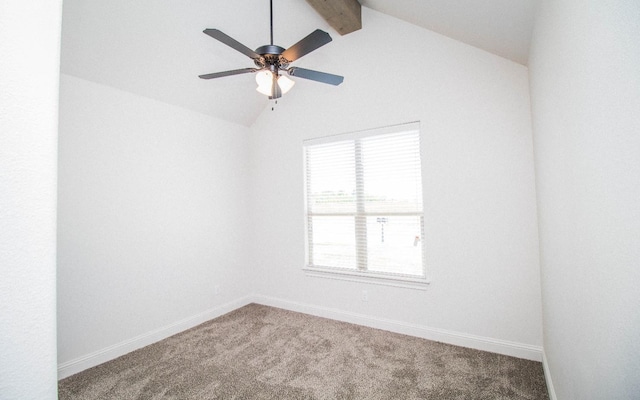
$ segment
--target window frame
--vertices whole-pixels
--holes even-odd
[[[342,134],[314,138],[303,141],[305,237],[305,258],[303,270],[309,276],[386,285],[419,289],[425,289],[430,280],[426,254],[424,207],[424,189],[422,174],[422,152],[420,121],[406,123]],[[420,190],[422,195],[420,211],[374,212],[367,212],[365,208],[366,201],[364,187],[365,178],[363,172],[361,139],[388,134],[405,133],[417,133],[419,159],[418,164],[420,176]],[[307,157],[307,147],[316,145],[333,143],[343,141],[353,141],[354,148],[355,188],[356,208],[355,212],[340,212],[335,214],[310,212],[309,179],[309,167]],[[387,273],[368,269],[368,259],[367,218],[378,216],[414,216],[420,219],[420,236],[422,275],[417,275],[397,273]],[[344,267],[310,265],[313,255],[313,216],[350,216],[354,218],[356,262],[356,268],[342,268]]]

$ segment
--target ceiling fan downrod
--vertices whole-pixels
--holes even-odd
[[[270,43],[272,46],[274,42],[273,37],[273,0],[270,0]]]
[[[274,44],[273,35],[273,0],[270,0],[270,44],[262,46],[256,49],[256,53],[260,54],[263,58],[254,60],[256,65],[257,66],[262,69],[266,68],[277,76],[280,69],[286,69],[288,63],[283,63],[284,60],[281,56],[285,49]]]

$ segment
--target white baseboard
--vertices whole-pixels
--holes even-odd
[[[58,365],[58,379],[62,379],[87,369],[111,360],[143,347],[154,343],[254,302],[255,303],[369,327],[459,346],[466,347],[536,361],[543,361],[544,371],[551,396],[553,391],[547,365],[543,360],[544,355],[541,347],[478,336],[386,319],[334,309],[280,299],[266,296],[257,295],[244,297],[166,326]],[[554,393],[550,400],[556,400]]]
[[[60,380],[89,368],[93,367],[126,354],[135,350],[154,343],[198,325],[209,320],[213,319],[251,303],[253,299],[250,295],[243,298],[230,302],[171,324],[143,334],[75,359],[62,363],[58,365],[58,379]]]
[[[265,296],[254,296],[255,303],[271,306],[331,319],[417,337],[449,344],[521,358],[541,362],[543,353],[542,347],[490,338],[451,331],[375,317],[301,303]]]
[[[542,355],[542,362],[544,373],[546,383],[550,400],[557,400],[557,398],[553,384],[549,367],[545,352],[543,350]]]

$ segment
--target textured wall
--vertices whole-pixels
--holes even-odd
[[[544,348],[557,399],[637,399],[640,392],[640,289],[640,106],[640,3],[636,0],[602,1],[568,0],[544,0],[537,20],[531,52],[530,67],[540,234],[544,329]]]
[[[56,197],[56,151],[61,1],[25,0],[8,0],[0,4],[0,128],[0,396],[3,400],[56,399],[55,251]]]

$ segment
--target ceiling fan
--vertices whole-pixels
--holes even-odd
[[[259,86],[256,90],[272,99],[280,98],[285,93],[289,91],[295,82],[285,75],[281,75],[282,70],[288,75],[333,85],[338,85],[342,83],[344,78],[340,76],[298,67],[290,67],[289,64],[333,40],[328,33],[318,29],[296,43],[287,49],[273,44],[273,0],[270,0],[270,29],[271,39],[270,44],[259,47],[254,51],[217,29],[204,29],[204,33],[247,56],[253,60],[257,68],[245,68],[201,75],[198,76],[203,79],[210,79],[247,73],[256,73],[256,80]]]

